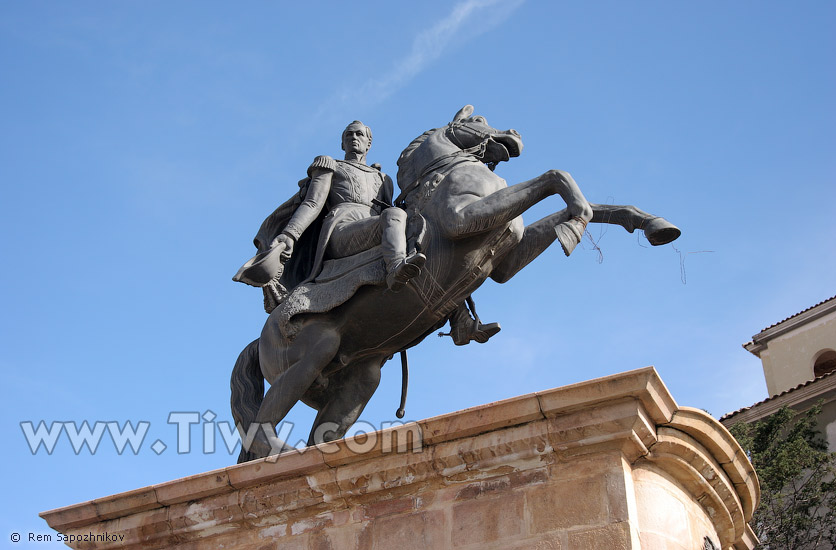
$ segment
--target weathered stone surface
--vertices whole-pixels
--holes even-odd
[[[225,469],[229,484],[235,488],[243,488],[264,483],[281,478],[302,475],[308,472],[321,470],[325,463],[323,454],[318,448],[307,448],[302,453],[293,451],[284,453],[279,457],[272,457],[266,460],[255,462],[252,467],[232,466]]]
[[[689,435],[705,447],[710,454],[720,465],[733,484],[742,486],[736,492],[741,500],[744,514],[748,517],[753,513],[756,503],[760,497],[760,488],[756,473],[753,469],[746,467],[748,460],[735,439],[726,429],[712,432],[709,428],[713,421],[700,410],[686,407],[677,410],[668,426]]]
[[[527,395],[470,408],[465,410],[443,415],[419,422],[423,432],[423,443],[429,445],[447,440],[450,434],[460,434],[460,437],[492,431],[501,428],[517,425],[544,418],[537,395]]]
[[[452,512],[452,522],[453,526],[452,539],[453,546],[458,547],[478,543],[485,544],[503,540],[519,538],[523,533],[525,516],[524,512],[525,502],[523,492],[515,492],[508,495],[503,495],[492,498],[481,498],[471,500],[454,505]]]
[[[570,531],[568,537],[568,548],[577,549],[598,549],[619,550],[630,550],[636,548],[633,543],[630,536],[630,525],[626,522],[620,522],[599,527],[595,527]]]
[[[757,501],[755,476],[734,442],[715,420],[698,410],[677,408],[653,369],[643,369],[599,380],[597,389],[581,385],[552,390],[419,422],[430,438],[402,449],[377,443],[361,454],[347,442],[340,442],[329,455],[320,447],[282,456],[276,463],[263,459],[41,514],[52,527],[64,533],[122,534],[124,542],[74,543],[75,548],[148,548],[264,550],[270,548],[315,550],[424,548],[465,550],[488,549],[700,549],[706,535],[723,548],[750,549],[757,542],[746,524]],[[562,410],[557,395],[566,398]],[[612,390],[609,399],[601,388]]]
[[[160,484],[153,487],[156,494],[156,501],[165,505],[188,501],[221,493],[225,491],[230,485],[229,477],[226,470],[218,470]]]
[[[450,526],[445,513],[441,510],[433,510],[404,515],[383,518],[370,524],[371,536],[371,548],[378,550],[402,550],[406,548],[450,548],[449,536]]]

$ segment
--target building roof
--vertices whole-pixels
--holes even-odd
[[[836,296],[833,296],[780,321],[765,328],[751,338],[753,339],[742,346],[755,355],[760,357],[760,352],[764,349],[768,341],[795,328],[829,313],[836,310]]]
[[[760,332],[763,332],[777,326],[789,320],[794,318],[835,299],[836,299],[836,296],[826,299],[795,314],[771,325],[765,328]]]
[[[739,421],[750,422],[768,416],[784,406],[790,406],[814,398],[820,397],[830,389],[836,389],[836,370],[805,382],[754,404],[723,415],[719,421],[728,427],[732,424],[731,419],[735,418],[735,423]]]

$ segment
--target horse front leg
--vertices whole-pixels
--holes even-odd
[[[570,220],[571,216],[567,210],[563,210],[546,217],[526,227],[520,241],[502,260],[492,271],[490,277],[500,283],[504,283],[537,257],[559,237],[558,228]],[[681,233],[678,228],[663,218],[652,215],[633,206],[590,204],[593,212],[591,221],[595,223],[605,223],[619,225],[631,233],[636,229],[642,229],[650,243],[656,246],[669,243],[678,238]]]
[[[439,219],[446,237],[453,239],[469,237],[501,226],[509,223],[535,204],[552,195],[559,194],[567,205],[569,219],[559,225],[557,237],[568,255],[579,242],[585,227],[592,217],[592,209],[572,177],[566,172],[558,170],[551,170],[528,181],[500,189],[481,198],[467,185],[461,186],[462,192],[451,197],[447,211]]]
[[[681,232],[677,227],[663,218],[645,212],[632,205],[616,205],[590,204],[593,210],[592,223],[605,223],[619,225],[632,234],[635,229],[642,229],[651,245],[657,246],[669,243],[678,238]]]
[[[490,275],[491,279],[499,283],[507,282],[514,275],[536,258],[558,238],[557,228],[571,219],[569,211],[565,209],[548,216],[530,225],[525,227],[521,240],[502,260],[492,271]]]

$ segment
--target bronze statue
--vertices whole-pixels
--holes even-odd
[[[274,427],[272,434],[257,429],[249,449],[242,449],[239,463],[280,451],[274,429],[299,399],[319,411],[309,436],[308,445],[341,438],[359,416],[379,384],[381,366],[396,353],[413,346],[449,321],[465,326],[466,341],[488,339],[479,331],[492,329],[471,318],[464,303],[489,276],[502,284],[558,239],[567,257],[579,242],[588,222],[618,224],[631,232],[641,228],[653,246],[676,240],[681,231],[667,221],[630,206],[589,204],[570,175],[557,169],[510,187],[492,171],[498,163],[520,155],[523,141],[515,130],[497,131],[467,105],[446,126],[425,132],[408,146],[399,158],[397,207],[391,207],[391,179],[365,164],[372,132],[360,122],[351,123],[343,135],[344,162],[318,156],[309,170],[309,178],[300,182],[300,193],[278,209],[264,222],[255,241],[259,253],[240,270],[235,279],[273,289],[265,293],[270,315],[259,338],[243,350],[232,372],[232,411],[244,439],[252,423]],[[554,193],[561,196],[568,207],[525,227],[520,214]],[[264,378],[271,384],[264,395]]]
[[[365,161],[372,142],[372,130],[357,119],[346,127],[342,134],[341,146],[346,155],[344,161],[325,156],[318,156],[308,169],[308,177],[299,182],[300,192],[273,212],[262,225],[254,241],[259,253],[236,274],[234,280],[264,287],[265,309],[269,314],[294,287],[317,278],[325,260],[348,257],[379,245],[387,272],[386,283],[389,290],[398,291],[412,278],[418,275],[426,260],[423,254],[414,249],[407,253],[406,234],[406,214],[403,209],[392,207],[393,189],[391,178],[382,172],[379,164],[368,166]],[[473,340],[484,343],[501,329],[497,323],[485,325],[470,316],[464,301],[450,318],[452,335],[455,345],[464,345]],[[256,272],[263,267],[258,255],[279,261],[271,266],[271,279],[265,283]]]

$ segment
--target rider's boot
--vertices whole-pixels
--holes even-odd
[[[397,291],[404,287],[409,280],[420,274],[421,269],[426,261],[426,256],[418,252],[412,252],[411,254],[401,259],[391,262],[391,267],[387,264],[387,285],[390,290]]]
[[[406,214],[401,208],[387,208],[379,215],[382,226],[381,247],[387,271],[387,285],[390,290],[397,291],[404,287],[409,280],[420,274],[421,269],[426,261],[426,256],[418,252],[414,251],[407,255],[406,250]]]
[[[459,307],[452,315],[450,319],[451,335],[455,345],[462,346],[474,341],[478,343],[484,343],[501,330],[499,323],[493,323],[483,324],[477,319],[472,318],[466,306],[463,302]]]

